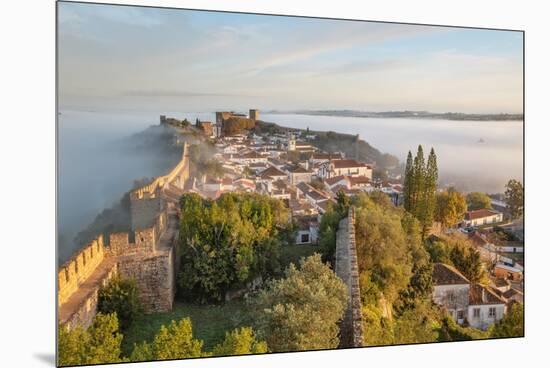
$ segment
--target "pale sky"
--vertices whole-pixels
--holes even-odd
[[[436,112],[497,113],[521,113],[523,91],[522,62],[523,35],[519,32],[485,30],[287,17],[89,4],[58,3],[59,101],[61,108],[114,109],[157,111],[212,111],[220,109],[245,110],[251,107],[263,109],[354,109],[368,111],[409,110],[426,110]]]

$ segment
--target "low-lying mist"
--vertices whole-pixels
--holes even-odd
[[[166,145],[161,144],[163,133],[161,127],[150,127],[158,124],[158,115],[100,113],[96,112],[62,111],[59,116],[58,175],[58,225],[59,237],[58,258],[61,263],[67,260],[82,244],[75,240],[75,236],[82,231],[105,209],[118,205],[124,194],[132,188],[136,180],[157,176],[165,173],[177,162],[181,153],[167,152]],[[127,223],[127,219],[119,218],[118,223]],[[123,216],[124,212],[116,212],[114,216]]]
[[[510,178],[522,180],[523,176],[523,121],[456,121],[433,119],[389,118],[368,118],[321,116],[289,114],[263,114],[262,119],[284,126],[321,131],[332,131],[351,134],[359,134],[361,138],[382,152],[393,154],[403,163],[409,150],[415,155],[419,144],[423,145],[425,155],[433,146],[437,154],[441,185],[454,185],[459,189],[465,191],[482,191],[490,193],[499,193],[504,191],[504,186]]]

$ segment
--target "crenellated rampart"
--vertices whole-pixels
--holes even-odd
[[[100,235],[97,239],[95,239],[88,244],[79,252],[61,266],[58,272],[58,304],[60,305],[67,301],[71,295],[75,293],[79,287],[96,269],[100,265],[104,258],[105,252],[103,241],[103,236]]]
[[[98,236],[58,269],[58,319],[61,324],[71,328],[77,325],[85,327],[90,325],[97,311],[97,306],[99,290],[115,275],[135,279],[140,293],[141,301],[146,312],[169,311],[172,307],[175,291],[175,275],[177,268],[177,242],[179,220],[176,201],[172,192],[170,196],[163,196],[163,186],[175,187],[181,190],[189,174],[189,158],[185,144],[181,162],[167,175],[157,178],[150,184],[131,192],[132,217],[132,230],[128,232],[121,232]],[[159,201],[149,207],[150,201]]]

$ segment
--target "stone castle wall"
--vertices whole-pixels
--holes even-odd
[[[185,183],[189,177],[189,153],[187,144],[185,142],[182,153],[182,158],[178,164],[166,175],[157,177],[153,182],[137,189],[130,193],[131,228],[134,230],[146,228],[152,226],[158,214],[164,210],[166,204],[162,197],[162,189],[169,185],[174,186],[183,191]]]
[[[176,290],[176,271],[178,267],[178,251],[176,242],[178,237],[178,212],[175,198],[166,197],[162,189],[168,186],[174,186],[182,190],[189,175],[189,159],[187,145],[184,145],[182,160],[167,175],[156,178],[153,182],[130,193],[132,224],[131,232],[112,233],[108,235],[106,242],[102,235],[91,242],[62,266],[58,272],[58,322],[69,328],[79,325],[85,328],[91,324],[97,312],[98,293],[101,287],[107,284],[114,275],[135,279],[138,287],[145,312],[158,312],[171,310]]]
[[[88,244],[79,252],[61,266],[58,272],[58,304],[62,304],[68,300],[78,289],[80,284],[82,284],[96,269],[102,262],[104,258],[105,252],[103,241],[103,236],[99,236]]]
[[[107,262],[105,265],[104,270],[94,282],[89,282],[88,285],[84,285],[79,289],[79,293],[85,293],[85,296],[81,298],[76,298],[72,306],[66,304],[71,304],[71,302],[65,304],[64,307],[70,307],[68,308],[60,308],[59,320],[61,324],[70,329],[79,326],[86,328],[92,324],[94,318],[97,313],[98,297],[100,288],[107,285],[110,279],[117,274],[117,263]]]
[[[363,346],[362,318],[361,311],[361,303],[359,283],[359,276],[356,249],[355,234],[355,215],[354,208],[350,207],[347,218],[340,221],[339,228],[337,232],[335,258],[335,272],[343,281],[347,285],[349,299],[348,306],[340,323],[340,347],[359,347]]]
[[[134,230],[146,228],[152,225],[154,220],[158,214],[162,209],[162,200],[159,194],[158,196],[142,198],[140,199],[131,199],[130,211],[131,215],[131,229]]]
[[[175,248],[172,248],[168,251],[148,256],[134,257],[129,257],[125,261],[118,264],[118,272],[122,277],[135,279],[137,286],[140,291],[140,301],[146,313],[171,311],[175,294]]]

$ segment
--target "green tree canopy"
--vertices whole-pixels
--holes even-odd
[[[490,336],[496,338],[515,337],[519,337],[524,336],[524,308],[523,304],[515,303],[512,306],[504,316],[503,319],[498,322],[490,328]]]
[[[214,356],[240,355],[265,353],[268,351],[266,343],[257,339],[251,327],[243,327],[226,333],[225,339],[222,343],[215,346],[212,352]]]
[[[159,331],[155,336],[151,343],[144,342],[140,344],[136,344],[130,357],[130,361],[162,360],[171,359],[180,359],[198,357],[203,356],[202,349],[203,342],[193,338],[192,325],[190,318],[184,318],[178,322],[173,321],[167,326],[162,325]]]
[[[409,237],[401,222],[403,214],[402,210],[393,207],[386,196],[377,196],[372,198],[362,192],[355,198],[354,203],[356,210],[356,220],[355,233],[359,272],[368,274],[370,280],[391,304],[397,297],[400,291],[404,290],[408,285],[412,272],[411,250],[408,243]]]
[[[328,205],[327,210],[321,219],[319,227],[319,247],[323,255],[323,259],[326,261],[332,262],[334,257],[336,244],[336,234],[340,221],[345,215],[341,213],[337,210],[336,206],[329,202]]]
[[[423,148],[419,144],[416,157],[413,160],[411,152],[408,153],[405,167],[404,188],[404,206],[406,210],[417,218],[420,222],[423,237],[425,237],[433,223],[436,204],[436,193],[438,177],[437,157],[433,148],[430,151],[427,162],[425,162]]]
[[[467,209],[466,199],[463,195],[452,188],[451,188],[443,192],[437,194],[436,199],[435,220],[441,223],[443,227],[447,228],[455,225],[462,220]]]
[[[467,194],[466,199],[468,207],[468,210],[491,209],[492,207],[491,202],[491,198],[487,194],[480,192],[471,192]]]
[[[125,330],[132,322],[135,318],[141,314],[142,310],[141,304],[139,300],[139,292],[136,283],[134,279],[124,279],[120,277],[114,277],[107,285],[99,290],[98,297],[98,311],[105,314],[116,313],[119,321],[121,330]]]
[[[338,335],[339,331],[337,323],[342,317],[347,304],[348,293],[346,287],[340,278],[332,271],[328,265],[323,263],[319,254],[301,260],[299,269],[293,263],[287,268],[284,279],[270,281],[267,288],[261,292],[256,301],[259,313],[259,328],[265,338],[270,350],[277,352],[337,348],[339,341]]]
[[[452,265],[458,270],[467,278],[472,282],[481,282],[485,277],[485,273],[480,254],[470,241],[463,236],[457,235],[447,237],[441,237],[437,240],[429,241],[426,245],[431,258],[434,263],[439,262]]]
[[[91,326],[85,330],[82,327],[78,326],[70,330],[63,326],[59,326],[58,341],[58,361],[59,365],[79,365],[100,364],[115,363],[123,361],[121,358],[121,344],[123,336],[118,331],[118,320],[115,314],[106,314],[98,313],[95,318]]]
[[[181,265],[178,280],[178,284],[183,295],[201,301],[222,301],[226,291],[233,287],[241,286],[259,275],[263,276],[277,269],[280,245],[283,230],[292,225],[289,221],[289,211],[281,201],[257,194],[249,194],[225,193],[217,200],[203,199],[196,194],[185,194],[181,199],[182,216],[180,230]]]
[[[519,218],[523,216],[524,200],[524,190],[523,185],[519,181],[512,179],[506,185],[505,195],[505,199],[507,207],[510,212],[512,218],[515,219]]]

